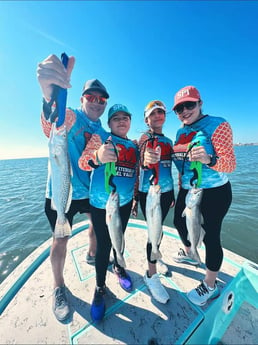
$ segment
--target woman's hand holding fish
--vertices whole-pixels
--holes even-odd
[[[211,161],[211,156],[208,154],[203,146],[196,146],[191,149],[189,159],[190,157],[190,161],[198,161],[204,164],[209,164]]]
[[[149,148],[147,147],[144,153],[144,166],[147,166],[151,164],[155,164],[159,162],[160,160],[161,153],[161,149],[160,146],[157,146],[156,149]]]
[[[49,56],[44,60],[38,64],[37,71],[37,78],[43,93],[44,98],[48,101],[50,100],[52,95],[53,89],[53,85],[57,85],[63,88],[70,88],[71,86],[70,82],[70,78],[75,62],[75,57],[69,57],[67,69],[64,67],[61,61],[55,54]]]
[[[112,162],[116,162],[117,160],[117,156],[113,145],[111,142],[107,142],[107,143],[102,144],[96,153],[97,155],[98,161],[103,164],[105,163]],[[111,140],[111,137],[109,137],[108,140]]]

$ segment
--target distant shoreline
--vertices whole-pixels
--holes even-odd
[[[258,143],[235,143],[234,146],[258,146]]]
[[[8,160],[23,159],[27,159],[44,158],[48,158],[48,156],[34,156],[32,157],[17,157],[1,158],[0,156],[0,161]],[[258,143],[235,143],[232,145],[237,146],[258,146]]]

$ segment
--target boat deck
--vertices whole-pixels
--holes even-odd
[[[145,222],[137,220],[130,219],[125,235],[126,239],[125,257],[128,271],[132,278],[134,286],[132,293],[128,293],[121,289],[110,267],[107,273],[106,283],[108,290],[106,297],[106,312],[104,320],[97,324],[92,323],[90,315],[90,308],[95,286],[95,267],[87,264],[85,260],[88,245],[87,222],[78,223],[73,229],[73,237],[69,240],[66,265],[64,274],[68,291],[68,295],[72,308],[71,320],[61,323],[56,320],[52,311],[52,275],[49,257],[49,247],[51,243],[51,239],[46,242],[21,263],[0,286],[0,314],[0,335],[1,343],[10,344],[144,344],[151,344],[150,339],[155,339],[157,344],[191,344],[191,336],[200,328],[214,303],[223,303],[223,290],[232,282],[234,277],[240,272],[245,259],[227,250],[224,250],[224,259],[218,281],[221,294],[219,298],[203,307],[198,307],[192,304],[186,297],[186,292],[196,286],[206,270],[204,265],[198,268],[185,264],[177,264],[172,259],[172,253],[178,250],[181,244],[177,233],[174,229],[164,226],[164,235],[161,246],[162,260],[168,264],[172,276],[161,276],[161,280],[170,295],[170,301],[164,305],[153,300],[143,280],[147,265],[145,253],[147,234]],[[234,344],[252,344],[253,339],[258,339],[257,307],[247,307],[240,317],[250,319],[256,323],[248,338],[251,342],[246,342],[246,334],[242,334]],[[233,335],[240,324],[235,321],[236,325],[230,324],[224,337],[219,344],[229,344],[228,340]],[[201,246],[199,252],[203,262],[205,251]]]

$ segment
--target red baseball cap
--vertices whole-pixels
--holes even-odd
[[[193,86],[186,86],[178,91],[175,95],[174,100],[174,105],[172,109],[174,110],[177,105],[183,103],[187,101],[192,101],[196,102],[200,100],[201,99],[199,91]]]

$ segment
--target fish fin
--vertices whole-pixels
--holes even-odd
[[[50,176],[52,172],[50,161],[50,159],[48,159],[48,169]]]
[[[160,235],[160,237],[158,242],[159,246],[163,237],[163,230],[161,230]]]
[[[118,263],[121,267],[125,268],[126,266],[125,260],[122,254],[118,255],[117,256],[117,261]]]
[[[53,198],[51,198],[51,209],[56,211],[57,209],[55,204]]]
[[[201,259],[197,250],[193,251],[191,247],[189,254],[188,252],[188,254],[193,260],[197,261],[200,266],[201,263]]]
[[[204,236],[205,236],[205,231],[201,225],[201,228],[199,240],[197,246],[198,247],[200,248],[202,244]]]
[[[122,245],[122,254],[124,252],[125,246],[125,241],[124,234],[122,234],[123,238]]]
[[[70,169],[70,182],[69,191],[67,203],[65,211],[66,214],[68,212],[72,201],[72,196],[73,190],[72,186],[71,179],[73,175],[73,172],[71,164],[69,164],[70,166],[69,171]]]
[[[66,206],[65,210],[65,214],[66,213],[69,211],[72,200],[72,190],[73,192],[72,188],[72,184],[70,182],[69,193]]]
[[[64,223],[59,221],[57,219],[54,232],[54,237],[57,238],[63,238],[67,236],[70,236],[72,232],[71,227],[67,219],[66,219]]]
[[[70,176],[73,177],[73,171],[71,163],[70,164]]]
[[[111,214],[106,211],[106,222],[107,226],[108,226],[111,220]]]

